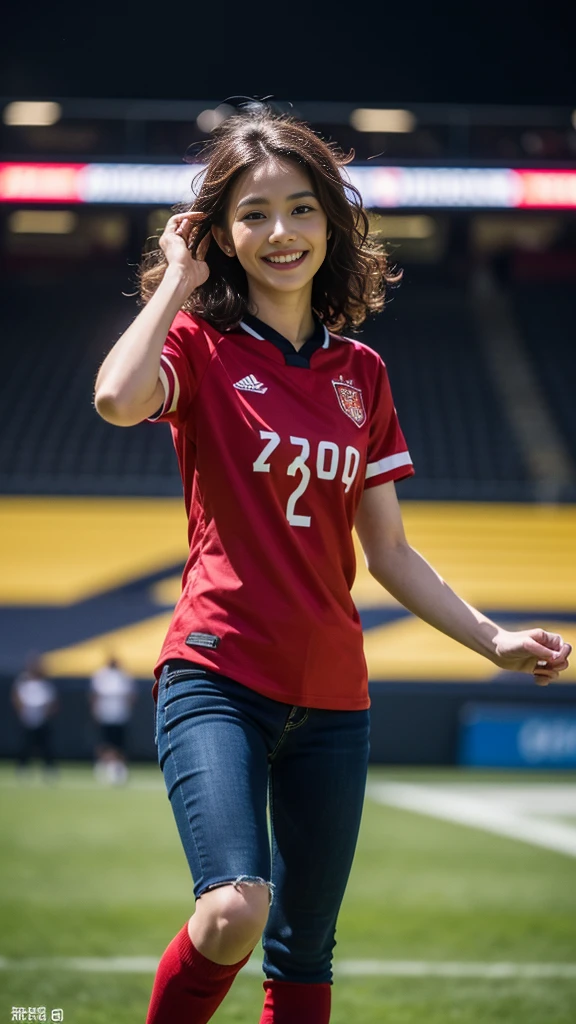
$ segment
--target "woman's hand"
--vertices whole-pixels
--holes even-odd
[[[198,249],[197,258],[193,258],[188,247],[192,227],[198,224],[205,218],[205,214],[198,211],[191,211],[170,217],[159,240],[159,244],[166,257],[169,267],[178,269],[184,274],[192,292],[206,281],[209,276],[209,268],[204,259],[211,240],[210,231],[202,241]]]
[[[493,659],[500,668],[508,671],[533,673],[535,682],[539,685],[548,685],[549,682],[559,678],[559,674],[568,667],[568,658],[572,649],[571,645],[563,641],[560,635],[548,632],[540,628],[523,631],[510,631],[499,629],[494,639],[496,657]]]
[[[144,307],[111,349],[99,370],[95,390],[95,403],[97,411],[107,422],[120,426],[132,426],[152,415],[161,407],[165,396],[159,373],[161,354],[168,333],[176,315],[194,290],[209,278],[209,269],[204,259],[212,236],[209,232],[198,247],[198,259],[193,259],[188,247],[192,228],[204,220],[206,215],[200,211],[173,215],[168,221],[159,242],[168,264],[161,283]]]

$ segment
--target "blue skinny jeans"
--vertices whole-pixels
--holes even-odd
[[[364,799],[369,747],[369,711],[333,711],[293,706],[272,700],[235,681],[190,662],[173,661],[162,668],[156,713],[157,755],[194,884],[195,897],[214,887],[248,881],[269,883],[271,894],[270,914],[263,937],[264,971],[268,978],[303,983],[330,983],[336,923],[354,856]]]

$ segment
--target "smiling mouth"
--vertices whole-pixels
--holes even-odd
[[[270,255],[262,258],[263,262],[270,266],[280,270],[286,270],[301,265],[309,252],[307,251],[300,251],[295,253],[287,255]]]

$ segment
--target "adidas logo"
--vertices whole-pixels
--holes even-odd
[[[232,386],[237,389],[263,394],[267,392],[268,388],[258,381],[254,375],[250,374],[243,378]]]

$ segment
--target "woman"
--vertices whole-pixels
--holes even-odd
[[[373,350],[334,333],[382,307],[385,284],[391,279],[383,254],[367,240],[367,219],[355,190],[343,184],[340,169],[347,161],[302,124],[263,108],[225,120],[208,148],[206,172],[190,210],[171,217],[160,240],[160,253],[143,266],[142,291],[146,305],[103,362],[96,386],[96,408],[107,421],[126,427],[148,418],[170,422],[183,480],[191,546],[180,597],[156,670],[158,757],[195,884],[196,912],[169,945],[158,967],[147,1023],[208,1022],[263,932],[266,997],[261,1024],[324,1024],[330,1017],[331,958],[337,916],[351,866],[360,820],[368,756],[368,692],[359,618],[350,595],[355,569],[351,530],[355,523],[372,575],[411,611],[503,668],[531,672],[544,684],[566,667],[570,648],[559,636],[535,630],[512,633],[502,629],[460,599],[405,539],[393,482],[412,473],[412,464],[396,416],[384,365]],[[271,820],[271,852],[266,819],[267,793]]]

